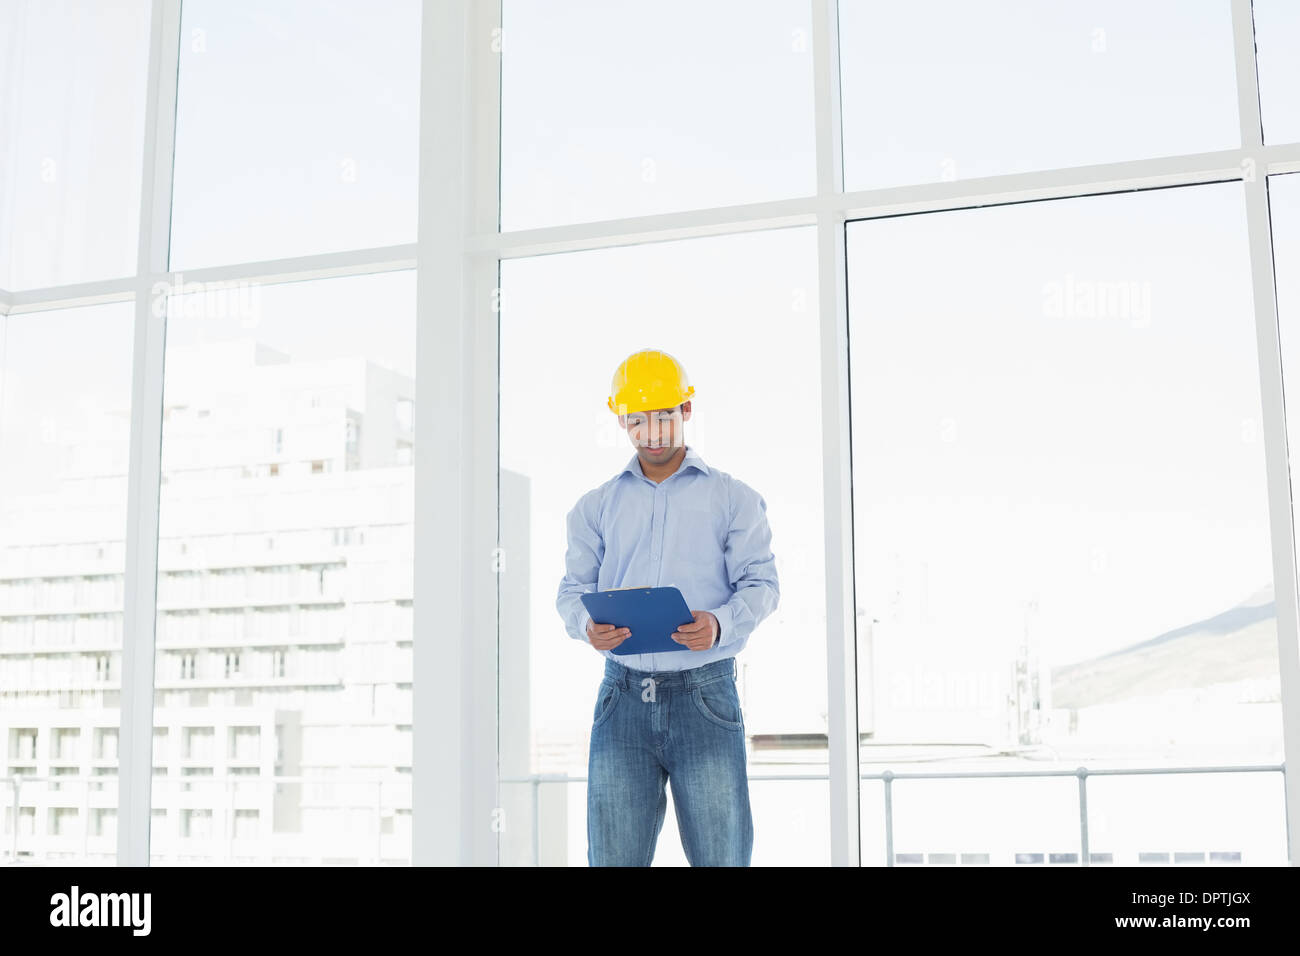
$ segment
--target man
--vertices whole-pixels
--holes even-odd
[[[617,369],[608,403],[637,452],[618,475],[583,495],[567,516],[566,573],[558,589],[557,608],[571,637],[588,643],[606,658],[591,730],[588,782],[588,853],[590,866],[649,866],[666,811],[665,783],[670,781],[684,850],[691,865],[749,866],[753,839],[743,718],[735,683],[735,659],[757,625],[777,608],[779,588],[764,499],[746,484],[707,464],[684,439],[683,424],[691,419],[693,390],[679,362],[662,351],[646,349],[630,356]],[[672,585],[681,590],[694,618],[673,635],[682,650],[621,656],[611,653],[630,636],[628,629],[592,620],[579,595],[613,588]]]

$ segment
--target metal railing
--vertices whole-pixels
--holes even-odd
[[[886,866],[895,866],[893,804],[893,781],[910,779],[947,779],[1076,777],[1078,781],[1079,839],[1079,865],[1088,866],[1091,861],[1088,827],[1088,778],[1094,776],[1136,776],[1174,774],[1285,773],[1284,764],[1234,766],[1107,768],[1090,769],[1084,765],[1073,769],[1019,769],[976,771],[886,771],[859,774],[859,780],[880,780],[884,788],[884,818]],[[525,776],[500,778],[501,783],[531,784],[533,816],[533,863],[540,866],[540,786],[545,783],[586,783],[586,775],[535,774]],[[814,780],[829,781],[829,774],[749,774],[749,782]],[[1291,832],[1286,828],[1286,856],[1291,859]]]
[[[1079,866],[1091,865],[1088,822],[1088,779],[1103,776],[1144,776],[1178,774],[1286,773],[1284,764],[1255,765],[1110,768],[971,770],[929,771],[888,771],[860,773],[859,779],[882,782],[886,866],[896,865],[894,843],[893,784],[895,780],[1076,777],[1079,820]],[[283,776],[226,775],[155,778],[155,786],[173,786],[178,794],[219,785],[225,790],[224,801],[207,809],[226,811],[225,832],[204,837],[212,845],[224,840],[228,857],[234,857],[236,796],[237,790],[254,787],[300,784],[320,786],[374,786],[374,799],[363,802],[323,801],[323,805],[333,810],[356,808],[374,811],[373,852],[364,856],[377,864],[384,858],[381,818],[384,812],[383,787],[395,784],[393,778],[307,775]],[[86,855],[90,826],[91,794],[94,784],[101,790],[118,782],[115,776],[60,775],[42,776],[20,774],[0,778],[0,784],[12,787],[10,824],[8,856],[11,863],[19,861],[20,818],[24,785],[46,783],[46,794],[59,792],[65,784],[85,784],[86,790],[77,808],[81,819],[81,852]],[[533,774],[524,776],[498,778],[502,784],[530,784],[532,811],[532,855],[534,865],[540,865],[541,800],[540,789],[543,784],[576,784],[588,781],[585,775]],[[749,782],[829,781],[828,773],[794,774],[748,774]],[[1291,859],[1291,832],[1286,828],[1286,858]],[[308,856],[323,857],[319,849]],[[409,781],[400,781],[401,785],[409,788]],[[177,803],[175,809],[189,809]]]
[[[188,776],[160,776],[153,779],[155,789],[171,791],[166,805],[153,808],[180,811],[195,810],[224,815],[225,824],[220,831],[193,837],[155,834],[153,857],[157,863],[197,855],[208,865],[224,857],[227,861],[236,858],[236,843],[243,838],[237,834],[236,812],[253,809],[259,813],[257,838],[259,862],[270,863],[269,838],[301,836],[305,851],[286,854],[319,862],[328,857],[350,855],[360,864],[381,865],[385,858],[383,825],[385,789],[409,789],[410,781],[379,776],[207,774]],[[117,810],[116,795],[106,806],[96,806],[91,793],[102,793],[118,784],[117,775],[17,775],[0,777],[0,793],[6,784],[11,788],[10,800],[0,800],[0,806],[10,809],[7,839],[7,862],[18,863],[22,858],[20,843],[24,836],[58,845],[61,851],[78,845],[82,859],[90,858],[91,840],[106,841],[108,836],[91,834],[91,810]],[[356,835],[333,832],[328,836],[274,831],[275,788],[286,785],[322,788],[362,788],[368,796],[342,799],[298,795],[298,810],[315,805],[332,811],[362,810],[373,815],[366,833]],[[22,833],[21,823],[24,789],[28,793],[27,809],[76,809],[80,818],[79,832],[71,834]],[[68,785],[85,787],[79,799],[69,798],[63,792]],[[36,798],[30,796],[37,784],[45,785]],[[111,849],[98,854],[116,856],[115,840]],[[252,789],[258,795],[240,798]],[[404,855],[409,863],[409,847]]]

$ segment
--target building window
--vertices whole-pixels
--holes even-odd
[[[413,399],[398,399],[395,405],[395,420],[397,429],[402,432],[409,433],[413,432]]]

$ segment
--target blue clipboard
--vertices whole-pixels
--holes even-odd
[[[690,650],[685,646],[673,640],[672,636],[680,625],[693,623],[694,618],[680,590],[674,586],[614,589],[581,594],[580,598],[595,623],[630,628],[630,636],[610,652],[616,655],[626,655]]]

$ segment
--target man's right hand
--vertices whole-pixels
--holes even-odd
[[[598,624],[592,621],[588,623],[586,631],[589,642],[596,650],[603,651],[613,649],[625,641],[630,635],[630,630],[626,628],[617,628],[611,624]]]

